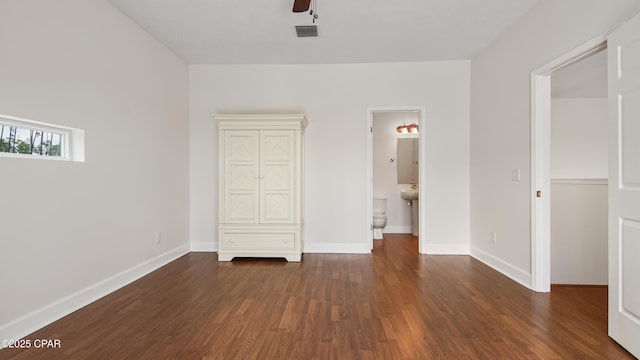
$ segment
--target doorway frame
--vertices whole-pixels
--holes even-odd
[[[551,226],[550,213],[550,190],[551,176],[550,172],[551,124],[551,76],[552,72],[580,61],[607,48],[607,33],[602,33],[560,56],[550,61],[531,72],[531,182],[531,236],[531,289],[537,292],[551,292],[551,241],[550,230]],[[542,193],[540,197],[536,196],[538,192]]]
[[[425,119],[426,113],[426,107],[422,106],[373,106],[367,108],[366,135],[366,145],[367,167],[365,183],[366,183],[367,201],[367,217],[366,224],[367,234],[365,243],[372,251],[374,242],[373,237],[373,227],[372,223],[373,217],[373,118],[375,113],[394,112],[418,112],[419,137],[419,180],[420,198],[428,198],[426,182],[426,166],[427,158],[425,151],[427,124]],[[421,254],[426,254],[426,247],[428,236],[426,224],[426,201],[419,201],[419,230],[418,252]]]

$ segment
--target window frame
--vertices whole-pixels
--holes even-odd
[[[12,116],[0,114],[0,125],[12,127],[16,127],[20,129],[40,131],[58,134],[61,136],[61,141],[60,156],[54,156],[35,154],[30,154],[6,152],[0,152],[0,157],[10,158],[31,159],[51,160],[56,161],[84,161],[84,130],[47,123],[19,118]]]

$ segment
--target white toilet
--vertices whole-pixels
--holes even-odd
[[[373,238],[377,240],[383,239],[383,234],[382,230],[386,225],[387,221],[386,210],[386,199],[382,198],[380,199],[373,199]]]

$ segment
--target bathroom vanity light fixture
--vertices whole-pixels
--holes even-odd
[[[419,127],[417,124],[413,123],[414,124],[405,125],[401,125],[396,128],[397,132],[403,134],[417,134],[418,132]]]

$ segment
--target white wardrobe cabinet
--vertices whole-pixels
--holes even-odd
[[[213,116],[218,123],[219,133],[219,246],[218,257],[219,261],[229,261],[236,257],[283,257],[290,261],[300,261],[303,247],[303,190],[304,130],[307,124],[305,115],[225,115]]]

